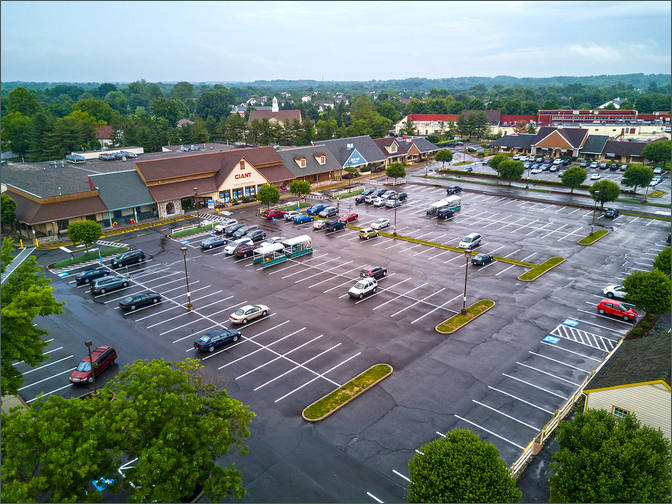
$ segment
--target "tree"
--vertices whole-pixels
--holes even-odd
[[[406,177],[406,171],[404,167],[401,163],[397,162],[392,162],[386,169],[386,173],[387,177],[395,178],[394,179],[396,185],[396,178]]]
[[[68,235],[70,240],[74,243],[82,243],[85,245],[87,253],[89,247],[99,239],[102,233],[102,228],[96,221],[88,220],[83,220],[71,222],[68,226]]]
[[[187,114],[187,110],[184,104],[181,100],[175,99],[168,100],[167,98],[159,97],[151,104],[151,113],[158,117],[165,118],[169,123],[171,127],[175,127],[178,120]]]
[[[19,86],[12,90],[7,97],[8,104],[7,113],[17,112],[25,116],[31,117],[36,113],[42,109],[35,95],[23,87]]]
[[[600,207],[603,207],[604,203],[616,200],[620,194],[620,188],[618,184],[609,180],[601,180],[594,183],[589,189],[591,196],[596,203],[600,203]]]
[[[517,502],[523,493],[516,487],[516,481],[510,474],[507,464],[500,458],[497,448],[491,443],[481,441],[477,435],[467,429],[455,429],[447,434],[445,438],[438,439],[426,444],[419,450],[422,454],[416,454],[409,463],[410,473],[410,482],[408,486],[408,502]]]
[[[194,88],[192,84],[186,81],[182,81],[175,84],[171,90],[170,93],[171,98],[182,100],[185,100],[194,97]]]
[[[670,292],[670,276],[657,268],[647,272],[643,271],[635,271],[623,279],[623,287],[627,294],[626,299],[648,313],[655,314],[661,314],[669,311],[671,299]]]
[[[426,136],[427,141],[431,142],[431,143],[435,144],[440,141],[440,139],[439,135],[435,134],[430,134]]]
[[[442,169],[445,169],[445,163],[447,162],[451,162],[453,158],[453,152],[448,149],[440,149],[436,154],[435,159],[443,163]]]
[[[659,253],[655,259],[653,264],[654,268],[659,270],[666,274],[669,277],[671,274],[671,258],[670,247],[666,247],[661,251]]]
[[[216,84],[213,88],[204,90],[198,99],[196,106],[196,115],[204,119],[211,115],[218,121],[223,117],[228,116],[231,111],[231,106],[234,102],[234,95],[224,86]]]
[[[509,180],[509,187],[512,181],[516,181],[521,179],[525,169],[523,163],[519,161],[506,159],[508,160],[503,161],[498,164],[496,170],[500,178],[504,180]]]
[[[633,192],[635,192],[638,186],[648,186],[653,177],[653,170],[650,168],[643,165],[633,164],[628,167],[622,177],[622,184],[629,187],[633,187]]]
[[[14,200],[6,193],[2,193],[1,198],[1,220],[3,228],[6,226],[11,226],[15,223],[16,219],[16,204]]]
[[[91,482],[103,476],[114,476],[119,465],[113,462],[114,456],[104,433],[99,426],[99,414],[108,407],[109,398],[65,399],[56,393],[36,402],[24,412],[18,408],[9,414],[2,413],[2,479],[3,499],[9,502],[91,502],[100,500],[101,492],[90,491]]]
[[[140,360],[128,365],[105,387],[107,392],[115,392],[115,398],[101,412],[100,429],[106,433],[111,447],[116,447],[130,459],[138,458],[134,467],[126,472],[126,481],[132,481],[135,486],[131,500],[145,502],[176,502],[191,495],[198,484],[202,484],[209,501],[243,497],[245,493],[240,472],[233,465],[222,467],[214,462],[234,450],[239,456],[247,452],[244,441],[249,435],[248,425],[255,415],[243,404],[229,396],[225,390],[203,382],[199,371],[202,367],[197,359],[187,359],[174,366],[163,360]]]
[[[510,159],[509,157],[503,154],[496,154],[489,162],[490,167],[496,171],[497,171],[499,164]]]
[[[12,362],[23,360],[30,366],[36,366],[47,358],[42,354],[46,343],[40,338],[49,333],[33,324],[34,317],[61,313],[64,302],[58,303],[52,294],[51,280],[46,278],[33,256],[23,262],[5,282],[0,290],[1,302],[1,337],[2,344],[0,348],[1,386],[2,395],[9,394],[16,394],[24,380],[15,367]],[[2,244],[1,255],[1,271],[3,272],[12,259],[13,241],[5,237]]]
[[[631,413],[618,422],[608,411],[588,409],[585,413],[577,413],[571,421],[560,422],[557,437],[559,448],[553,455],[550,480],[552,491],[556,496],[558,502],[670,502],[670,441],[658,430],[643,425]]]
[[[263,204],[267,204],[268,208],[270,208],[270,205],[278,202],[280,198],[280,194],[278,189],[275,185],[263,184],[258,188],[257,195],[257,199]]]
[[[413,122],[410,118],[407,118],[405,125],[401,128],[400,132],[405,135],[409,136],[413,136],[418,134],[417,130]]]
[[[671,151],[671,144],[670,139],[666,141],[662,141],[650,143],[644,147],[641,156],[655,163],[666,163],[670,161]]]
[[[294,194],[299,200],[297,204],[297,208],[300,212],[300,198],[305,198],[305,196],[311,192],[311,186],[308,181],[296,179],[290,182],[289,189],[290,193]]]
[[[534,124],[530,123],[527,129],[527,133],[532,134],[536,134],[537,132],[537,130]]]
[[[573,166],[568,169],[562,174],[561,179],[562,184],[571,188],[570,193],[573,193],[573,190],[580,187],[586,179],[587,173],[585,169],[579,166]]]
[[[25,155],[28,151],[30,144],[31,118],[18,112],[12,112],[2,117],[2,131],[3,141],[8,139],[12,152],[20,156]]]

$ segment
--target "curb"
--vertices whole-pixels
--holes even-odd
[[[522,279],[521,277],[527,273],[529,272],[529,270],[526,272],[522,274],[517,277],[518,280],[526,282],[530,282],[534,281],[553,269],[566,261],[566,258],[561,258],[564,259],[560,262],[545,270],[538,275],[531,279]]]
[[[438,326],[444,322],[442,322],[434,327],[435,331],[441,334],[449,335],[454,333],[469,323],[475,320],[479,317],[484,314],[495,306],[497,303],[491,300],[493,304],[480,313],[476,315],[451,331],[443,331],[438,329]],[[475,304],[474,302],[469,308]],[[484,301],[483,299],[478,301]]]
[[[587,237],[585,237],[575,243],[579,244],[577,245],[585,246],[589,246],[596,243],[609,234],[609,231],[605,230],[598,230],[598,232],[601,231],[606,231],[606,232],[593,240],[592,242],[588,243],[579,243]]]

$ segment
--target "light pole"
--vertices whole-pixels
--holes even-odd
[[[89,360],[91,368],[91,372],[92,380],[94,391],[94,395],[97,395],[97,393],[95,381],[95,371],[93,365],[91,351],[92,341],[86,341],[85,344],[87,346],[88,350]]]
[[[198,209],[197,200],[197,194],[198,188],[196,187],[193,188],[194,192],[194,205],[196,209],[196,211],[198,222],[198,226],[200,229],[200,217]]]
[[[396,237],[397,233],[397,207],[395,204],[394,211],[394,234]]]
[[[464,315],[466,314],[466,302],[467,284],[468,272],[469,258],[470,254],[468,249],[465,249],[465,277],[464,284],[463,301],[463,305],[461,310],[461,314]]]
[[[186,288],[188,301],[187,306],[187,310],[193,310],[193,306],[191,302],[191,299],[189,287],[188,275],[186,259],[187,247],[183,245],[180,249],[183,255],[185,275]]]

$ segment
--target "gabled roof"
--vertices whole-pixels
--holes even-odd
[[[16,204],[16,213],[18,220],[27,224],[32,225],[59,220],[85,216],[98,213],[106,212],[107,208],[99,196],[80,198],[43,204],[31,200],[13,192],[7,189]]]
[[[352,144],[354,149],[356,149],[365,160],[369,163],[384,161],[386,157],[380,150],[374,141],[367,135],[360,136],[318,141],[314,145],[324,145],[335,155],[337,160],[342,166],[349,158],[352,153],[352,149],[347,148],[347,144]]]
[[[406,117],[413,122],[456,122],[459,116],[458,114],[410,114]]]
[[[411,144],[415,145],[421,153],[429,153],[437,151],[441,149],[426,139],[427,138],[420,137],[410,139],[406,139],[406,143],[404,147],[407,151]]]
[[[556,131],[571,145],[575,148],[581,147],[581,143],[588,133],[588,129],[578,128],[560,128],[545,126],[540,128],[536,136],[536,140],[532,143],[535,145],[551,134]]]
[[[250,125],[254,119],[261,121],[265,118],[269,120],[273,119],[276,120],[282,124],[286,120],[293,122],[294,119],[301,121],[301,110],[281,110],[274,112],[271,110],[250,110],[250,114],[248,120],[248,125]]]
[[[284,166],[292,173],[292,178],[341,170],[342,166],[331,151],[325,146],[305,146],[302,147],[282,149],[277,151],[278,155],[282,158]],[[305,157],[306,163],[305,168],[299,167],[295,159]],[[320,165],[316,159],[323,153],[325,154],[325,165]]]
[[[100,126],[96,126],[96,139],[111,139],[114,131],[114,127],[110,125],[104,125]]]
[[[485,112],[488,119],[491,123],[499,123],[501,120],[501,110],[464,110],[460,113],[466,116],[473,112]]]
[[[93,185],[98,188],[99,195],[108,210],[112,211],[150,204],[155,202],[147,188],[140,178],[136,170],[129,170],[127,171],[115,172],[103,174],[90,175],[89,179]]]
[[[407,148],[407,143],[394,137],[383,137],[385,138],[373,139],[373,140],[380,149],[383,154],[387,157],[397,157],[406,154]],[[389,152],[387,148],[389,148],[395,141],[398,146],[397,152]]]
[[[645,337],[637,339],[623,340],[611,356],[587,384],[584,391],[662,380],[669,386],[671,370],[671,353],[672,335],[665,335]]]
[[[215,192],[217,189],[214,176],[207,177],[172,183],[155,185],[148,188],[153,198],[158,202],[179,199],[189,197],[194,195],[194,187],[198,195]]]
[[[609,138],[609,135],[589,135],[584,145],[580,150],[580,154],[594,154],[601,155],[605,146],[605,145]]]
[[[634,142],[624,141],[608,140],[603,150],[604,154],[623,155],[641,157],[641,153],[648,143],[642,142]]]
[[[523,148],[530,148],[537,136],[536,134],[520,134],[518,135],[506,135],[494,141],[493,145],[504,147]]]

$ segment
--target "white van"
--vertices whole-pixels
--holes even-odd
[[[471,233],[466,236],[459,242],[458,247],[466,249],[471,249],[479,245],[481,241],[481,235],[477,233]]]

